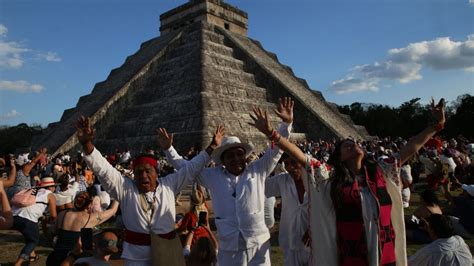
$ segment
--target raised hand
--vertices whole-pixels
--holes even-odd
[[[167,130],[164,128],[160,128],[156,130],[157,132],[158,143],[161,148],[165,150],[169,149],[172,146],[173,142],[173,134],[168,134]]]
[[[293,121],[293,113],[294,101],[289,97],[279,98],[279,104],[276,110],[274,110],[275,114],[279,116],[282,120],[284,122],[288,123],[292,123]]]
[[[47,148],[46,147],[42,147],[39,151],[39,153],[43,154],[47,154]]]
[[[90,121],[90,118],[82,116],[78,119],[78,120],[76,124],[76,135],[78,139],[78,140],[83,146],[85,145],[92,144],[95,135],[95,131]]]
[[[445,102],[444,98],[441,98],[439,102],[435,106],[435,102],[433,98],[431,100],[431,112],[434,119],[439,123],[444,124],[445,122]]]
[[[218,125],[214,133],[213,138],[211,144],[212,145],[214,146],[215,145],[216,147],[220,145],[225,134],[225,127],[222,125]]]
[[[261,109],[257,107],[253,107],[253,111],[254,115],[250,114],[250,116],[253,121],[253,123],[249,123],[249,125],[251,125],[258,129],[261,132],[267,136],[270,137],[273,131],[273,129],[268,118],[267,112],[262,110]]]

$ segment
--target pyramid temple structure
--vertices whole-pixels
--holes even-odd
[[[291,68],[281,63],[275,54],[265,50],[259,42],[248,37],[248,17],[247,13],[220,0],[192,0],[161,15],[160,36],[142,43],[138,51],[127,58],[122,66],[111,71],[106,80],[96,84],[91,93],[80,98],[75,107],[64,111],[60,121],[49,124],[44,134],[33,140],[33,149],[45,145],[53,155],[78,149],[78,142],[75,136],[75,123],[81,115],[90,116],[96,130],[95,144],[104,154],[120,149],[128,149],[137,153],[157,147],[156,128],[163,127],[175,134],[174,143],[178,150],[193,146],[206,147],[217,124],[224,123],[227,134],[239,136],[241,140],[253,143],[258,150],[267,145],[266,138],[249,124],[252,107],[257,106],[270,110],[275,108],[279,97],[291,96],[295,101],[295,118],[292,138],[330,138],[353,137],[359,139],[366,139],[368,134],[364,127],[355,125],[349,117],[338,112],[336,105],[326,101],[320,92],[311,89],[305,80],[295,76]],[[279,119],[273,114],[272,119],[276,127]]]

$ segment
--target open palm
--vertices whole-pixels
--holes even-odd
[[[294,101],[289,97],[279,98],[279,104],[275,112],[282,120],[284,122],[288,123],[292,123],[293,121],[293,113]]]

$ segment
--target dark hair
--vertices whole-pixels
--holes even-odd
[[[450,219],[449,217],[439,214],[433,214],[429,216],[428,221],[430,227],[432,231],[433,231],[437,238],[448,238],[454,235],[455,235],[454,229]]]
[[[347,141],[354,142],[353,140],[349,139],[343,139],[336,142],[335,147],[328,160],[328,164],[330,164],[333,168],[333,174],[330,179],[331,181],[330,194],[336,214],[343,206],[342,201],[343,196],[342,189],[345,185],[352,185],[354,181],[354,176],[344,164],[341,160],[341,147],[343,143]],[[366,168],[368,172],[369,176],[374,176],[376,169],[376,164],[375,162],[364,157],[363,164]]]
[[[89,194],[90,193],[82,191],[77,194],[74,200],[74,206],[76,210],[81,211],[82,211],[89,207],[90,204],[92,203],[93,199]]]
[[[430,205],[440,205],[440,202],[434,190],[430,189],[427,189],[423,191],[420,196],[421,196],[422,200],[426,203]]]
[[[57,179],[59,180],[57,180],[61,188],[67,187],[69,184],[69,175],[67,174],[63,174]]]
[[[217,258],[215,248],[211,241],[208,237],[201,237],[193,247],[187,260],[188,264],[186,265],[215,265]]]

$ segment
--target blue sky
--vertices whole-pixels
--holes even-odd
[[[247,12],[249,16],[249,36],[260,41],[267,50],[277,54],[281,62],[292,67],[297,76],[306,79],[312,88],[322,91],[327,100],[341,104],[349,104],[355,101],[386,104],[396,106],[415,97],[420,97],[425,104],[431,96],[453,100],[459,95],[466,93],[474,94],[474,0],[331,0],[262,0],[254,1],[226,0],[231,4]],[[15,125],[23,122],[45,125],[59,120],[64,110],[75,106],[80,96],[90,93],[95,83],[105,80],[111,70],[122,65],[126,57],[136,52],[141,43],[159,35],[159,14],[186,2],[186,0],[173,1],[163,0],[0,0],[0,125]]]

